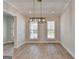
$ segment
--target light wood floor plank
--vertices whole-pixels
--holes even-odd
[[[73,58],[72,57],[60,44],[26,44],[21,47],[17,49],[15,49],[13,58],[16,59],[75,59]]]

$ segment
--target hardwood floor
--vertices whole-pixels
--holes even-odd
[[[3,59],[12,59],[12,56],[3,56]]]
[[[24,45],[21,47],[17,49],[15,49],[13,59],[75,59],[71,57],[73,56],[69,56],[71,55],[59,44],[27,44],[25,45]]]
[[[13,56],[14,46],[14,44],[12,43],[7,43],[9,44],[4,44],[3,47],[3,56],[9,56]],[[6,58],[8,57],[4,57]]]

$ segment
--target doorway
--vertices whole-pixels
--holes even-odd
[[[12,59],[13,54],[14,50],[14,26],[15,28],[14,23],[15,25],[14,20],[14,16],[13,16],[10,14],[6,12],[3,12],[3,59]]]

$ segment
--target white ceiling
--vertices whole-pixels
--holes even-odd
[[[29,16],[33,15],[34,7],[35,4],[35,11],[36,15],[38,14],[39,16],[40,12],[40,3],[36,1],[38,0],[35,0],[35,3],[34,5],[33,2],[34,0],[3,0],[9,2],[15,6],[22,14],[26,16],[29,15]],[[60,15],[63,10],[64,7],[69,0],[42,0],[42,14],[47,15]],[[53,13],[51,12],[54,11]],[[30,12],[30,13],[29,14],[29,12]]]

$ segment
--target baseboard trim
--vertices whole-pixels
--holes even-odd
[[[6,41],[8,42],[3,42],[4,46],[6,44],[15,43],[12,41]]]
[[[65,46],[61,41],[60,43],[66,50],[74,59],[75,57],[69,49],[65,47]]]
[[[28,41],[24,44],[31,43],[60,43],[60,41]]]
[[[19,48],[25,44],[25,42],[19,45],[16,46],[18,47],[14,47],[14,49],[18,49]]]
[[[26,44],[35,44],[44,43],[42,44],[47,43],[60,43],[60,41],[26,41],[28,42],[24,42],[24,43],[19,45],[19,46],[13,48],[18,49],[20,47],[21,47]]]

